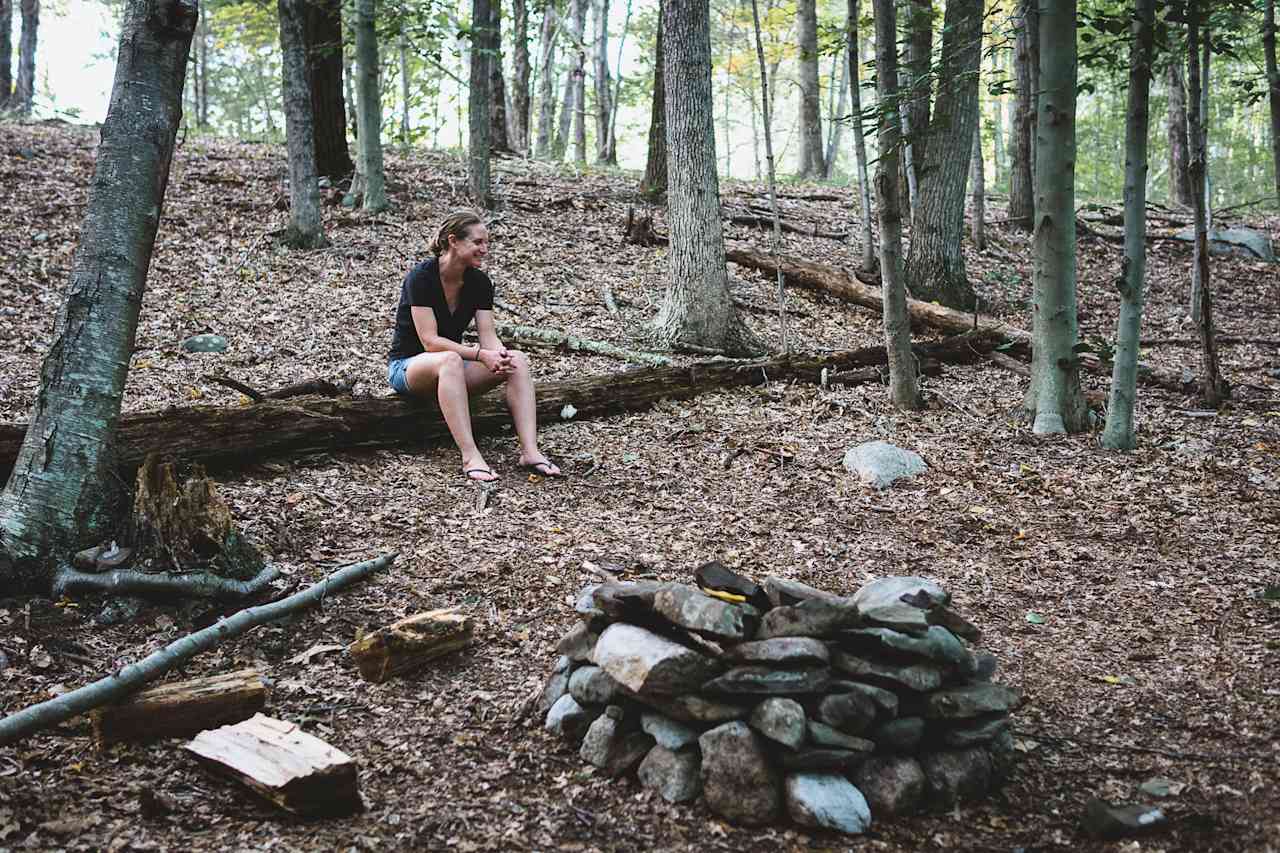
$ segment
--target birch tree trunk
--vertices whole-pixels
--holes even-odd
[[[1077,334],[1074,180],[1075,176],[1075,108],[1077,75],[1076,0],[1057,0],[1039,9],[1040,83],[1035,185],[1036,189],[1034,247],[1035,251],[1032,377],[1025,404],[1036,434],[1080,432],[1088,426],[1088,414],[1080,383],[1076,350]]]
[[[512,112],[510,119],[512,134],[511,143],[516,150],[526,153],[530,152],[530,118],[531,114],[530,91],[530,78],[531,72],[528,41],[528,0],[512,0],[513,72],[511,90]]]
[[[1268,81],[1271,130],[1271,142],[1273,157],[1274,178],[1277,200],[1280,204],[1280,69],[1277,65],[1276,38],[1275,0],[1266,0],[1264,14],[1264,29],[1263,36],[1266,70]]]
[[[616,165],[616,153],[612,148],[609,128],[612,115],[612,78],[609,67],[608,50],[609,30],[608,26],[609,0],[592,0],[595,25],[593,52],[596,141],[596,159],[599,164]]]
[[[358,147],[364,181],[362,209],[368,213],[382,212],[389,207],[385,189],[381,137],[381,100],[379,55],[376,31],[376,0],[356,0],[356,15],[357,107],[361,116]]]
[[[1101,440],[1102,446],[1115,450],[1132,450],[1136,443],[1133,418],[1136,399],[1137,366],[1144,295],[1145,266],[1146,186],[1148,171],[1149,94],[1152,75],[1155,0],[1135,0],[1131,34],[1131,47],[1125,146],[1126,150],[1124,204],[1125,238],[1121,274],[1117,283],[1121,301],[1117,325],[1116,346],[1105,428]]]
[[[468,114],[469,139],[468,170],[469,189],[473,203],[485,210],[492,209],[490,173],[490,100],[492,94],[488,84],[490,52],[486,49],[488,39],[486,31],[491,20],[490,0],[471,0],[472,28],[470,50],[470,76]]]
[[[905,267],[906,286],[915,298],[967,311],[974,307],[975,295],[966,275],[963,253],[965,190],[969,170],[959,165],[971,161],[977,113],[978,82],[977,75],[981,56],[982,0],[950,0],[946,7],[936,109],[928,136],[918,136],[917,150],[925,156],[918,163],[918,196],[912,207],[912,236]]]
[[[871,191],[868,175],[867,152],[863,124],[860,79],[860,60],[858,30],[859,0],[847,0],[847,51],[850,59],[849,76],[856,173],[860,206],[860,271],[873,272],[878,266],[872,223]]]
[[[650,121],[645,172],[639,186],[640,194],[651,201],[656,201],[667,193],[667,162],[664,71],[665,57],[663,42],[664,16],[664,0],[659,0],[658,19],[655,40],[655,58]]]
[[[1189,166],[1187,109],[1184,77],[1181,62],[1175,57],[1169,64],[1167,74],[1168,105],[1166,125],[1166,133],[1168,142],[1170,197],[1171,203],[1189,208],[1194,205]]]
[[[545,158],[553,156],[554,144],[553,128],[555,116],[555,85],[556,77],[554,72],[556,39],[559,32],[557,6],[549,0],[545,6],[540,30],[539,49],[539,109],[538,128],[534,149],[536,157]]]
[[[1212,310],[1212,295],[1208,247],[1207,182],[1207,134],[1204,126],[1205,112],[1195,105],[1203,105],[1200,50],[1201,44],[1200,20],[1209,10],[1201,5],[1201,0],[1189,0],[1187,15],[1187,64],[1188,100],[1193,106],[1189,113],[1190,169],[1195,217],[1195,243],[1193,267],[1193,305],[1199,309],[1195,318],[1201,341],[1202,367],[1202,396],[1206,407],[1215,408],[1221,404],[1223,396],[1220,378]]]
[[[290,187],[290,222],[280,240],[281,244],[300,249],[315,249],[327,246],[328,242],[323,232],[316,162],[311,94],[307,78],[307,48],[304,30],[305,0],[278,0],[277,5],[280,29],[282,80]]]
[[[826,171],[824,159],[818,62],[816,0],[796,0],[796,12],[800,105],[801,157],[799,177],[822,177]]]
[[[899,163],[901,117],[896,113],[901,107],[897,85],[899,77],[897,65],[897,16],[894,0],[873,0],[877,57],[876,64],[879,102],[882,106],[879,118],[879,153],[876,181],[880,239],[883,321],[890,376],[890,400],[897,408],[914,409],[919,407],[917,368],[911,345],[901,253],[902,219],[899,204]]]
[[[29,419],[30,425],[0,501],[0,591],[9,596],[16,587],[47,585],[55,561],[108,535],[124,506],[115,467],[114,438],[181,112],[184,77],[198,12],[195,0],[132,0],[125,6],[113,87],[68,288],[41,373],[41,387]]]
[[[663,14],[665,67],[664,72],[669,185],[668,218],[670,233],[670,279],[654,327],[656,339],[673,346],[719,351],[733,356],[763,353],[763,346],[740,318],[729,293],[721,220],[713,119],[709,8],[705,0],[665,0]]]
[[[34,94],[36,70],[36,60],[40,7],[40,0],[20,0],[21,26],[19,42],[17,79],[10,107],[21,116],[29,116],[32,110]]]
[[[490,137],[490,151],[511,152],[511,147],[508,135],[505,82],[502,59],[501,24],[501,0],[490,0],[490,17],[484,40],[486,48],[489,52],[488,60],[490,93],[489,102]]]
[[[13,93],[12,58],[13,49],[12,40],[13,0],[0,0],[0,113],[8,108]]]
[[[337,181],[352,173],[354,166],[348,149],[346,104],[344,100],[343,45],[341,6],[340,0],[313,0],[304,5],[304,32],[307,48],[307,70],[313,118],[316,169],[318,173]],[[205,112],[201,124],[207,124],[208,94],[203,90],[200,104]],[[201,73],[200,88],[207,89],[207,73]],[[207,19],[201,18],[201,33],[207,33]],[[207,40],[201,37],[201,45]]]

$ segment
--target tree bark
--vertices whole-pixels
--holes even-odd
[[[659,0],[659,10],[655,41],[655,56],[651,106],[651,114],[645,171],[639,186],[640,195],[651,201],[657,201],[665,195],[667,190],[667,159],[665,113],[664,53],[663,42],[663,0]]]
[[[585,43],[587,9],[589,0],[580,0],[580,20],[575,20],[575,32],[578,47],[572,116],[573,120],[573,134],[574,162],[584,165],[587,161],[586,148],[586,102],[585,97],[586,41]]]
[[[362,209],[369,214],[386,210],[389,206],[385,190],[381,137],[381,99],[379,55],[376,28],[376,0],[355,0],[355,26],[357,137],[358,163],[357,176],[345,202],[354,205],[355,195],[363,195]]]
[[[975,249],[982,252],[985,248],[985,167],[982,146],[981,121],[975,123],[973,136],[971,172],[972,178],[971,236]]]
[[[0,500],[0,589],[11,590],[17,585],[46,583],[58,554],[100,541],[115,523],[122,507],[114,443],[124,387],[180,117],[184,76],[198,12],[195,0],[132,0],[125,8],[111,102],[104,124],[79,245],[72,261],[72,273],[50,348],[42,366],[40,387],[23,444]]]
[[[408,41],[403,19],[400,24],[397,36],[397,48],[399,64],[401,121],[400,134],[402,148],[407,152],[410,146],[411,138],[410,95],[410,77],[408,57]]]
[[[796,15],[799,82],[799,114],[801,142],[799,176],[803,178],[822,178],[826,172],[823,142],[818,61],[816,0],[796,0]]]
[[[932,63],[934,10],[932,0],[907,0],[908,21],[905,71],[909,82],[906,88],[903,129],[907,136],[904,140],[904,161],[906,165],[910,212],[913,217],[918,195],[920,171],[926,159],[931,123],[931,97],[933,73]]]
[[[880,237],[880,264],[882,280],[882,313],[890,376],[890,400],[900,409],[916,409],[920,404],[916,361],[912,354],[901,253],[902,221],[899,204],[898,153],[900,142],[901,117],[897,112],[899,102],[896,35],[897,19],[895,0],[873,0],[877,57],[876,62],[879,103],[884,106],[879,117],[879,161],[876,184]]]
[[[33,106],[36,70],[36,57],[38,36],[40,5],[39,0],[20,0],[21,25],[18,55],[18,66],[16,84],[10,107],[21,116],[29,116]]]
[[[555,114],[555,51],[557,36],[559,31],[557,5],[550,0],[546,0],[540,32],[539,47],[539,114],[537,135],[534,149],[536,157],[547,158],[552,156],[554,139],[553,129]]]
[[[613,148],[609,128],[612,115],[612,77],[609,66],[608,49],[609,30],[608,26],[609,0],[593,0],[592,4],[595,23],[593,52],[596,141],[596,159],[599,164],[616,165],[616,152]]]
[[[1124,199],[1125,207],[1125,241],[1121,275],[1117,283],[1121,299],[1116,338],[1117,342],[1102,445],[1112,450],[1132,450],[1136,443],[1133,421],[1145,275],[1146,182],[1149,169],[1147,149],[1155,0],[1135,0],[1131,36],[1131,45],[1125,144],[1126,152]]]
[[[486,210],[492,208],[490,169],[491,140],[490,101],[492,94],[489,84],[489,59],[487,29],[492,19],[489,0],[472,0],[472,28],[470,50],[470,75],[468,117],[469,140],[468,171],[469,190],[473,203]]]
[[[12,56],[13,52],[12,37],[13,0],[0,0],[0,113],[6,110],[12,97],[13,87]]]
[[[198,109],[196,122],[198,127],[202,129],[209,129],[209,101],[208,80],[209,56],[211,37],[207,16],[201,15],[197,27],[197,46],[196,67],[198,78],[197,103]]]
[[[846,24],[847,30],[847,50],[849,57],[849,75],[852,127],[860,209],[860,269],[865,272],[875,271],[878,265],[872,223],[871,190],[869,179],[866,144],[863,124],[860,73],[861,63],[858,32],[859,0],[848,0]]]
[[[918,196],[912,207],[911,241],[905,268],[907,289],[918,299],[937,302],[968,311],[975,305],[975,294],[968,280],[962,250],[967,169],[958,167],[972,158],[978,101],[978,72],[981,54],[983,0],[950,0],[946,7],[936,110],[928,134],[917,134]]]
[[[1035,263],[1032,378],[1025,402],[1036,435],[1080,431],[1088,427],[1088,412],[1081,387],[1075,346],[1078,342],[1076,284],[1074,182],[1076,153],[1075,114],[1077,73],[1076,0],[1058,0],[1039,9],[1040,83],[1035,185],[1037,191],[1034,240]]]
[[[336,0],[312,0],[304,4],[304,19],[309,87],[314,125],[316,171],[336,182],[351,174],[354,166],[348,149],[346,104],[344,99],[343,80],[341,3]],[[204,113],[201,124],[207,124],[207,91],[201,100]],[[201,88],[205,88],[207,77],[201,76]],[[206,26],[202,18],[202,29]]]
[[[1189,165],[1187,107],[1182,63],[1175,57],[1170,61],[1167,73],[1168,106],[1166,126],[1166,133],[1168,142],[1170,197],[1172,203],[1190,208],[1194,203],[1192,192]]]
[[[323,231],[315,152],[312,100],[307,78],[307,47],[304,32],[305,0],[277,0],[280,31],[282,79],[290,186],[290,222],[281,238],[282,243],[293,248],[314,249],[329,245]]]
[[[528,39],[528,0],[512,0],[513,70],[511,92],[512,108],[511,121],[512,137],[511,142],[514,148],[521,152],[530,152],[530,118],[531,114],[530,79],[531,72]]]
[[[772,119],[767,96],[769,84],[768,70],[763,47],[758,6],[757,0],[752,0],[753,32],[760,76],[763,111],[763,126],[766,156],[767,184],[771,215],[771,253],[776,261],[781,255],[781,230],[780,213],[777,201],[776,172],[772,138]],[[786,314],[784,276],[779,262],[776,278],[779,303],[779,322],[784,353],[789,351],[786,329]]]
[[[1016,36],[1015,69],[1017,88],[1011,156],[1010,193],[1008,216],[1012,225],[1027,231],[1034,231],[1035,207],[1035,192],[1033,164],[1037,107],[1038,27],[1037,0],[1022,0]]]
[[[734,356],[760,353],[764,347],[740,318],[729,294],[722,230],[713,120],[709,6],[698,0],[666,0],[663,12],[665,65],[664,74],[668,163],[668,219],[670,231],[670,276],[662,305],[654,324],[656,338],[665,344],[720,351]]]
[[[1198,311],[1195,319],[1201,341],[1202,365],[1202,396],[1206,407],[1216,408],[1221,404],[1223,396],[1220,378],[1212,310],[1212,293],[1208,247],[1207,150],[1207,135],[1205,125],[1208,111],[1203,109],[1201,71],[1206,70],[1209,51],[1205,51],[1205,70],[1201,66],[1201,16],[1207,16],[1208,8],[1201,6],[1201,0],[1189,0],[1187,15],[1187,65],[1188,99],[1192,107],[1189,113],[1188,128],[1191,148],[1190,170],[1195,216],[1195,243],[1192,294]]]
[[[575,143],[580,136],[584,142],[578,160],[585,160],[585,135],[581,103],[585,80],[585,49],[584,44],[587,0],[570,0],[570,17],[569,48],[572,52],[572,59],[566,80],[556,143],[556,159],[562,159],[567,152],[571,133]]]
[[[851,60],[846,46],[842,49],[838,61],[840,68],[840,81],[838,86],[833,86],[831,92],[838,92],[838,98],[829,97],[828,102],[829,109],[833,98],[836,102],[834,108],[828,110],[828,135],[824,161],[825,165],[824,180],[833,180],[839,159],[840,145],[843,133],[845,112],[849,90],[850,63],[857,60]],[[835,68],[833,64],[832,82],[834,83]]]
[[[1273,156],[1274,179],[1277,201],[1280,202],[1280,69],[1277,65],[1275,0],[1266,0],[1264,14],[1264,31],[1263,36],[1266,72],[1268,80],[1271,129],[1271,141]]]
[[[501,0],[490,0],[490,23],[484,37],[489,55],[488,60],[490,96],[489,118],[490,122],[490,151],[511,152],[508,134],[505,81],[502,60],[501,21],[502,17]]]

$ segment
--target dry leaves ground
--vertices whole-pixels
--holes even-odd
[[[1223,365],[1236,396],[1216,417],[1188,416],[1196,401],[1143,388],[1138,451],[1124,456],[1100,451],[1096,434],[1040,439],[1014,418],[1024,381],[991,366],[951,368],[928,384],[932,406],[918,414],[893,412],[881,387],[837,388],[779,384],[716,394],[611,419],[548,425],[544,445],[574,476],[558,483],[520,476],[510,434],[483,441],[504,479],[483,513],[448,446],[277,459],[218,476],[242,527],[299,584],[337,565],[394,549],[395,568],[287,624],[262,629],[192,661],[172,679],[254,665],[275,684],[268,708],[359,758],[366,812],[350,819],[298,821],[201,770],[176,741],[93,752],[81,720],[0,751],[0,846],[24,849],[547,850],[1279,850],[1280,603],[1261,596],[1280,581],[1280,383],[1277,345],[1224,347]],[[671,807],[633,782],[596,778],[567,747],[512,714],[552,664],[554,642],[572,623],[570,600],[598,566],[628,576],[679,578],[712,557],[758,576],[772,571],[844,593],[883,573],[921,573],[942,581],[1000,659],[1002,680],[1026,692],[1017,720],[1025,760],[1009,786],[986,803],[875,827],[867,838],[727,827],[698,805]],[[384,358],[398,283],[443,212],[464,202],[461,163],[446,155],[387,152],[393,211],[375,219],[326,207],[331,249],[294,254],[273,249],[265,234],[283,226],[283,150],[270,146],[187,140],[176,156],[124,405],[129,412],[183,404],[242,405],[238,394],[203,378],[218,372],[263,389],[314,375],[356,377],[359,393],[384,393]],[[501,159],[494,166],[506,207],[495,223],[490,269],[506,306],[499,318],[629,345],[662,298],[665,255],[619,241],[634,180]],[[75,247],[97,136],[88,129],[0,126],[0,419],[25,419]],[[96,627],[94,603],[0,600],[0,711],[9,712],[100,676],[188,631],[204,606],[152,607],[134,625]],[[340,652],[305,653],[418,611],[458,603],[478,620],[477,645],[413,678],[370,687]],[[1280,267],[1225,259],[1214,264],[1222,333],[1280,339]],[[1154,775],[1174,780],[1169,832],[1136,844],[1089,842],[1076,826],[1087,799],[1143,800],[1136,787]],[[1030,239],[994,226],[988,252],[969,254],[970,274],[996,312],[1025,325]],[[790,293],[792,344],[813,352],[879,341],[877,316],[820,296]],[[1162,239],[1151,243],[1147,338],[1194,338],[1183,318],[1189,251]],[[880,436],[921,452],[932,468],[923,478],[880,494],[861,487],[838,464],[846,446]],[[1118,246],[1080,241],[1081,318],[1085,336],[1113,336]],[[772,283],[735,269],[732,282],[755,329],[776,345]],[[541,379],[626,370],[617,360],[538,351],[535,370]],[[823,230],[843,229],[853,196],[843,202],[786,200],[789,216]],[[837,265],[853,261],[839,241],[787,235],[786,252]],[[202,330],[229,337],[226,354],[184,354],[179,341]],[[1197,366],[1195,348],[1156,345],[1147,356],[1164,367]],[[760,186],[727,185],[726,202],[759,195]],[[606,282],[622,307],[618,323],[601,304]],[[730,238],[767,246],[766,236],[735,227]]]

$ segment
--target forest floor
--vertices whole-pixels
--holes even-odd
[[[1218,413],[1205,413],[1195,398],[1141,387],[1135,452],[1103,452],[1096,433],[1037,438],[1017,416],[1026,380],[991,365],[949,367],[927,383],[927,410],[895,412],[883,388],[777,384],[713,393],[614,418],[546,424],[542,445],[571,475],[558,482],[520,475],[509,432],[481,441],[503,480],[482,513],[453,448],[442,445],[273,459],[216,474],[240,526],[296,584],[314,581],[337,566],[394,550],[395,566],[286,624],[261,628],[187,663],[170,680],[253,666],[271,678],[270,714],[295,722],[358,759],[365,812],[318,822],[294,818],[200,768],[179,740],[94,751],[83,718],[0,751],[0,848],[91,850],[1003,850],[1280,850],[1280,556],[1280,266],[1224,257],[1212,266],[1219,333],[1271,341],[1222,347],[1222,366],[1235,395]],[[601,779],[570,748],[515,712],[550,670],[577,592],[602,568],[624,576],[680,579],[711,558],[756,577],[775,573],[846,594],[882,574],[920,574],[940,581],[1001,663],[997,678],[1026,694],[1014,721],[1022,760],[1011,781],[988,800],[943,813],[877,823],[860,839],[788,828],[749,830],[726,825],[699,804],[671,806],[633,780]],[[465,203],[462,163],[446,154],[387,152],[392,211],[374,218],[326,205],[329,250],[278,251],[267,234],[284,226],[284,152],[275,146],[189,139],[176,152],[123,406],[130,413],[173,405],[243,406],[241,395],[204,378],[219,373],[264,390],[312,376],[355,378],[357,394],[385,394],[385,358],[400,281],[446,211]],[[490,272],[498,287],[499,319],[567,331],[633,348],[664,293],[666,252],[622,243],[635,177],[499,159]],[[26,419],[69,272],[95,158],[96,132],[56,125],[2,126],[0,145],[0,422]],[[185,634],[208,605],[152,606],[129,625],[96,625],[97,603],[0,598],[0,712],[7,713],[99,677]],[[475,618],[477,643],[412,677],[370,686],[336,647],[407,614],[456,604]],[[1184,316],[1190,257],[1187,245],[1156,238],[1150,248],[1144,358],[1165,368],[1198,370],[1194,330]],[[990,313],[1026,328],[1032,263],[1029,236],[992,225],[986,252],[967,251],[968,269]],[[879,315],[811,292],[788,292],[792,347],[822,353],[882,342]],[[1113,338],[1119,244],[1082,238],[1078,245],[1082,337]],[[1168,830],[1139,844],[1090,842],[1078,829],[1085,802],[1156,802],[1171,816]],[[846,447],[878,437],[917,451],[930,463],[927,475],[880,493],[863,486],[839,464]],[[831,193],[838,201],[783,199],[788,217],[830,232],[847,229],[856,206],[848,187],[787,185],[788,195]],[[731,266],[731,283],[753,329],[778,346],[774,282]],[[533,353],[538,380],[623,372],[626,363],[546,349]],[[854,252],[841,241],[785,234],[787,254],[850,268]],[[230,339],[226,353],[184,353],[179,342],[206,330]],[[734,181],[721,188],[726,206],[764,200],[762,186]],[[1137,788],[1153,776],[1172,780],[1170,797],[1155,801]],[[729,227],[729,242],[768,248],[766,233]],[[1277,236],[1280,219],[1251,216],[1247,223]],[[615,320],[600,300],[606,282],[621,309]]]

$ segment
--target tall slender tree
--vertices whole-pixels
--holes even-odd
[[[902,218],[899,201],[899,152],[901,147],[902,105],[898,84],[897,51],[897,12],[894,0],[872,0],[875,24],[876,72],[879,105],[879,153],[876,186],[880,235],[880,256],[884,334],[890,374],[890,400],[896,407],[904,409],[917,409],[920,403],[916,361],[912,352],[901,254]]]
[[[971,216],[971,234],[974,248],[981,252],[985,249],[985,202],[986,188],[985,167],[982,144],[981,124],[979,120],[974,127],[971,168],[972,193]]]
[[[904,103],[902,110],[904,134],[903,166],[906,174],[909,204],[913,217],[919,188],[919,173],[925,161],[931,124],[931,97],[933,78],[933,37],[934,9],[933,0],[907,0],[904,4],[908,14],[907,25],[906,63],[901,70],[900,80],[905,73],[906,84],[903,88]]]
[[[468,114],[468,176],[470,193],[474,203],[484,209],[491,209],[493,204],[490,175],[490,100],[492,92],[488,84],[491,54],[487,49],[488,38],[486,31],[492,20],[490,0],[472,0],[472,19],[470,53],[470,76]]]
[[[1015,108],[1011,160],[1010,189],[1008,214],[1012,224],[1027,231],[1033,231],[1035,210],[1034,158],[1035,154],[1038,86],[1037,82],[1039,29],[1038,24],[1037,0],[1021,0],[1016,25],[1015,69],[1017,93]]]
[[[528,0],[512,0],[512,78],[510,87],[512,108],[510,119],[512,137],[510,141],[515,149],[522,152],[530,152],[530,121],[531,113],[530,82],[531,70],[528,39],[529,16],[528,11]]]
[[[490,124],[490,151],[510,152],[512,150],[509,139],[506,105],[506,88],[503,68],[501,31],[502,9],[501,0],[490,0],[490,22],[485,31],[485,45],[490,54],[488,63],[489,69],[490,104],[489,108]]]
[[[1131,40],[1125,146],[1126,156],[1125,167],[1124,210],[1125,228],[1124,257],[1117,285],[1121,299],[1117,328],[1117,340],[1105,429],[1101,440],[1104,447],[1116,450],[1131,450],[1136,442],[1133,420],[1136,392],[1137,365],[1143,305],[1146,258],[1145,236],[1146,224],[1146,187],[1148,171],[1147,143],[1149,126],[1149,94],[1152,75],[1155,0],[1134,0]]]
[[[765,349],[738,314],[729,291],[720,210],[712,100],[709,5],[705,0],[666,0],[663,5],[664,71],[668,164],[668,220],[670,232],[670,276],[661,308],[654,322],[655,336],[662,342],[679,347],[724,352],[731,355],[755,355]]]
[[[305,0],[277,0],[282,61],[282,80],[290,185],[290,222],[280,242],[292,247],[309,249],[320,248],[329,244],[323,232],[317,176],[311,96],[307,79],[307,48],[304,32]]]
[[[824,161],[825,166],[824,179],[831,180],[834,176],[838,164],[840,147],[845,123],[844,119],[849,91],[850,59],[846,45],[842,45],[837,60],[832,67],[831,87],[828,102],[828,133]],[[839,86],[835,85],[835,76],[836,64],[840,69]],[[833,96],[838,90],[838,98]]]
[[[304,32],[307,49],[307,68],[315,137],[315,158],[317,172],[336,181],[350,174],[354,166],[350,154],[346,135],[347,121],[343,87],[343,46],[341,0],[309,0],[304,6]],[[207,72],[200,77],[201,88],[207,86]],[[207,21],[202,17],[201,30],[207,29]],[[207,93],[201,102],[207,109]]]
[[[1193,202],[1189,165],[1187,109],[1183,64],[1175,54],[1167,68],[1166,83],[1168,102],[1166,117],[1166,131],[1169,162],[1168,166],[1171,203],[1191,208]]]
[[[1201,342],[1202,368],[1202,397],[1207,407],[1216,408],[1224,397],[1220,376],[1212,308],[1212,293],[1208,247],[1207,136],[1205,125],[1207,111],[1203,109],[1202,88],[1202,62],[1207,66],[1208,51],[1201,57],[1201,21],[1207,16],[1208,8],[1204,0],[1187,0],[1187,78],[1190,107],[1188,124],[1191,153],[1190,163],[1195,223],[1195,245],[1192,277],[1194,306],[1198,308],[1195,318]]]
[[[570,0],[570,15],[569,28],[566,34],[571,54],[571,60],[565,86],[555,150],[556,159],[561,159],[567,153],[571,133],[576,147],[577,139],[583,138],[583,151],[575,151],[576,159],[585,161],[585,130],[583,125],[584,117],[582,107],[583,93],[585,85],[585,36],[587,0]]]
[[[850,67],[849,81],[855,160],[860,210],[860,269],[866,272],[874,271],[878,265],[872,223],[871,191],[868,173],[868,165],[863,120],[863,110],[861,96],[859,38],[858,30],[859,0],[847,0],[846,36]]]
[[[536,157],[547,158],[553,155],[555,144],[554,122],[555,118],[555,89],[556,77],[554,72],[557,37],[560,29],[557,5],[553,0],[546,0],[540,29],[539,46],[539,110],[537,134],[534,149]]]
[[[40,8],[40,0],[20,0],[21,25],[18,56],[18,68],[15,89],[9,107],[22,116],[30,115],[33,105],[36,75],[36,61]]]
[[[609,65],[608,51],[609,31],[609,0],[593,0],[592,4],[595,27],[593,46],[593,75],[595,104],[596,158],[599,163],[616,165],[617,159],[609,129],[612,116],[612,77]]]
[[[821,178],[826,171],[824,158],[819,75],[819,54],[817,36],[816,0],[796,0],[796,13],[799,83],[799,117],[801,142],[799,176]]]
[[[196,0],[130,0],[125,4],[111,100],[101,131],[96,165],[66,294],[41,371],[41,381],[22,446],[0,500],[0,590],[7,596],[22,587],[47,586],[56,561],[66,561],[67,553],[101,541],[112,533],[125,504],[117,471],[114,439],[155,237],[159,223],[181,111],[184,77],[198,12]]]
[[[782,341],[782,350],[785,355],[789,350],[786,321],[785,280],[781,258],[781,247],[782,243],[779,210],[776,187],[776,172],[772,138],[771,117],[768,100],[768,68],[764,53],[758,4],[757,0],[751,0],[754,40],[760,77],[763,112],[763,124],[767,172],[767,184],[772,223],[770,250],[777,268],[776,278],[779,303],[779,324]]]
[[[1037,434],[1084,431],[1088,424],[1088,413],[1080,383],[1076,346],[1078,339],[1075,238],[1076,87],[1077,81],[1076,0],[1055,0],[1039,8],[1039,118],[1037,124],[1035,233],[1032,378],[1024,404]]]
[[[1265,0],[1263,35],[1266,71],[1268,79],[1271,132],[1271,141],[1273,156],[1274,178],[1277,201],[1280,202],[1280,68],[1277,64],[1275,0]]]
[[[376,0],[356,0],[355,7],[356,92],[358,164],[357,174],[345,203],[354,204],[356,196],[363,196],[362,210],[371,213],[380,212],[388,208],[383,167],[381,132],[381,99],[379,54],[376,29]]]
[[[13,85],[12,68],[12,59],[13,47],[12,42],[13,0],[0,0],[0,111],[7,110],[12,94]]]
[[[651,110],[645,171],[639,186],[640,194],[650,200],[656,201],[665,195],[667,190],[667,159],[665,109],[664,55],[663,38],[664,0],[658,0],[658,19],[655,37],[655,57],[652,92]]]

